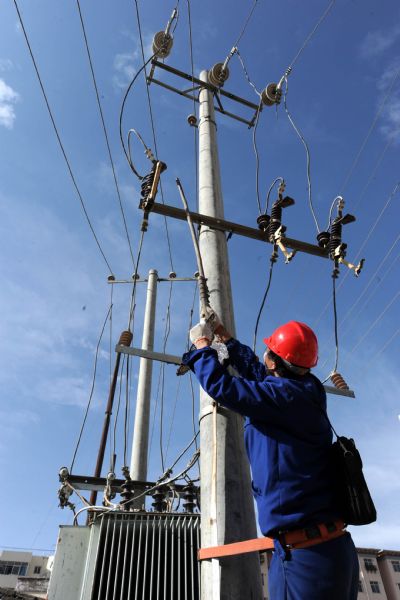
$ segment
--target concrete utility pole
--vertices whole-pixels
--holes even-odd
[[[146,481],[147,477],[148,443],[151,390],[153,361],[145,358],[141,358],[138,380],[137,397],[131,460],[130,475],[133,480],[140,481]],[[142,343],[142,349],[152,351],[154,347],[154,331],[158,274],[157,270],[149,270],[147,292]],[[144,496],[135,503],[135,499],[132,503],[133,508],[140,509],[144,506]]]
[[[216,432],[213,423],[212,399],[201,390],[200,403],[201,534],[201,546],[206,547],[255,538],[257,534],[248,463],[245,454],[243,435],[243,417],[219,406],[216,421]],[[261,572],[258,554],[252,553],[210,561],[203,561],[201,567],[201,600],[241,600],[245,599],[262,600]],[[199,213],[218,218],[224,217],[217,143],[215,118],[212,93],[206,87],[200,90],[199,135]],[[200,233],[200,249],[210,294],[210,304],[214,308],[229,331],[235,332],[227,247],[225,233],[202,225]],[[217,461],[215,474],[213,467],[213,441],[217,441],[216,455]],[[203,71],[200,77],[202,81],[208,82],[208,71]]]

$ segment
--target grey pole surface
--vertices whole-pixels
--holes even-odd
[[[141,358],[138,379],[137,397],[131,460],[130,471],[130,475],[133,480],[140,481],[146,481],[147,477],[148,443],[152,375],[153,361],[145,358]],[[142,345],[142,349],[147,350],[153,350],[154,346],[154,333],[157,289],[158,273],[156,270],[149,270],[145,311]],[[145,500],[139,499],[139,505],[132,503],[134,508],[141,508]]]
[[[245,453],[243,437],[243,418],[227,409],[218,408],[216,419],[216,432],[213,423],[212,399],[201,389],[200,398],[200,432],[201,508],[201,547],[207,547],[255,538],[257,534],[249,468]],[[201,600],[241,600],[245,599],[262,600],[261,572],[258,552],[204,562],[201,566]],[[219,218],[224,217],[214,109],[212,92],[204,88],[200,91],[199,128],[199,213]],[[214,308],[229,331],[235,332],[228,256],[225,233],[202,225],[199,238],[201,255],[210,293],[210,304]],[[200,76],[202,81],[208,81],[207,71],[203,71]],[[213,447],[216,440],[216,469]]]

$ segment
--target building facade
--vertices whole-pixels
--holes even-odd
[[[24,588],[27,592],[29,587],[35,588],[37,591],[47,585],[50,575],[50,571],[48,567],[49,556],[42,556],[34,555],[30,552],[5,550],[0,552],[0,588],[14,590]]]

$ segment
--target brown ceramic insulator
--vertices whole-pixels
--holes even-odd
[[[129,347],[131,343],[133,336],[132,332],[130,331],[123,331],[121,334],[119,342],[119,345],[121,345]]]
[[[340,373],[336,372],[329,377],[336,388],[344,390],[348,390],[350,388],[349,387]]]

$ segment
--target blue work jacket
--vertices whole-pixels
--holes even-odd
[[[326,410],[326,395],[322,383],[312,374],[287,378],[268,375],[266,369],[249,347],[232,338],[227,344],[230,364],[236,369],[240,377],[234,377],[219,363],[216,351],[209,347],[187,353],[183,361],[192,369],[204,390],[220,404],[246,417],[245,426],[245,442],[252,473],[253,493],[257,504],[260,528],[263,534],[273,537],[279,532],[334,520],[341,517],[335,510],[329,464],[329,457],[332,440],[331,429],[321,409]]]

